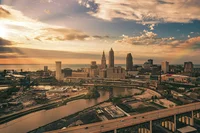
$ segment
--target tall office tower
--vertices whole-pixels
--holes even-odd
[[[114,52],[112,48],[111,49],[109,52],[109,68],[115,67],[114,66]]]
[[[193,70],[193,63],[191,62],[184,62],[184,72],[192,72]]]
[[[103,52],[103,53],[101,61],[101,68],[104,69],[106,68],[106,59],[104,51]]]
[[[133,69],[133,59],[131,53],[128,53],[126,59],[126,70],[128,71],[132,71]]]
[[[153,63],[153,59],[148,59],[148,62],[152,67]]]
[[[61,80],[62,76],[61,67],[61,61],[56,61],[56,78],[57,80]]]
[[[44,71],[47,72],[48,70],[48,66],[44,66]]]
[[[161,68],[164,73],[170,72],[169,71],[169,62],[165,61],[166,62],[162,62],[162,64]]]

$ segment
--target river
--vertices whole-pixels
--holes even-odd
[[[33,130],[37,128],[48,124],[54,121],[58,120],[62,118],[73,114],[77,112],[81,111],[85,109],[93,106],[108,99],[109,99],[109,93],[106,91],[100,91],[100,96],[99,98],[95,100],[95,99],[88,100],[84,99],[76,100],[68,103],[67,105],[52,109],[48,110],[43,110],[33,113],[27,115],[11,121],[7,123],[0,125],[0,133],[25,133],[29,131]],[[123,96],[129,94],[133,94],[138,93],[141,91],[137,89],[117,88],[113,88],[113,92],[114,96],[122,95]]]
[[[96,100],[94,99],[89,100],[83,99],[73,101],[68,103],[67,105],[52,109],[48,110],[44,110],[33,113],[27,115],[11,121],[5,124],[0,125],[0,133],[25,133],[52,122],[80,111],[92,106],[93,106],[108,99],[109,97],[109,93],[107,92],[100,92],[101,96],[97,99]]]

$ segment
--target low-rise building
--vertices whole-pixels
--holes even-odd
[[[107,69],[107,78],[116,79],[125,79],[125,69],[119,66],[120,67],[112,67]]]
[[[85,78],[89,77],[89,73],[85,72],[72,72],[72,77],[80,77],[78,78],[82,77],[80,78]]]

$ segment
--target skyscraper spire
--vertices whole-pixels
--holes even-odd
[[[111,49],[109,52],[109,68],[115,67],[114,66],[114,52],[112,48]]]
[[[105,52],[103,51],[101,62],[101,68],[104,69],[106,68],[106,61]]]
[[[103,58],[105,58],[105,52],[103,51],[102,59]]]

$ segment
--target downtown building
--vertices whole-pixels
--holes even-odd
[[[189,71],[189,73],[193,72],[193,63],[191,62],[184,62],[184,72],[188,73]]]
[[[56,80],[61,81],[63,78],[61,67],[62,65],[61,61],[56,61]]]
[[[100,70],[101,69],[106,69],[107,67],[106,62],[106,58],[104,50],[103,52],[101,62]]]
[[[169,62],[165,61],[166,62],[162,62],[161,67],[162,72],[163,70],[163,73],[168,73],[169,71]]]
[[[133,69],[133,58],[131,54],[132,53],[128,53],[126,59],[126,71],[132,71]]]
[[[109,52],[109,63],[108,68],[103,67],[103,69],[100,69],[99,72],[99,77],[102,78],[118,79],[125,79],[125,69],[119,66],[120,67],[115,67],[114,64],[114,52],[112,48],[111,49]],[[104,60],[105,58],[104,59],[105,55],[105,54],[103,51],[102,59],[102,63],[101,65],[105,66],[106,64],[106,60]]]

